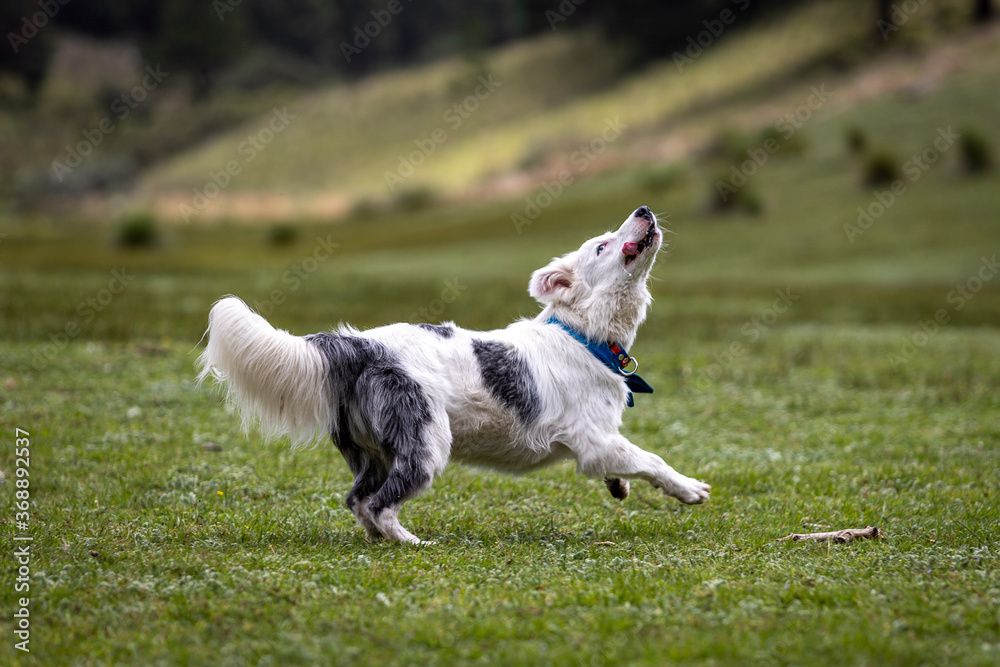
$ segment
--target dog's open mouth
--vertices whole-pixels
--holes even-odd
[[[635,261],[647,247],[653,244],[657,235],[657,227],[655,222],[651,222],[646,234],[640,241],[636,242],[631,241],[624,244],[622,248],[622,252],[625,257],[624,267],[627,267]]]

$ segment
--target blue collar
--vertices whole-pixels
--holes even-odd
[[[643,393],[653,393],[653,388],[640,377],[636,373],[638,366],[637,361],[629,356],[626,350],[616,343],[610,342],[595,343],[553,316],[545,323],[557,325],[583,345],[603,364],[617,374],[623,376],[630,390],[627,399],[627,406],[634,407],[632,392]],[[629,366],[633,370],[628,370]]]

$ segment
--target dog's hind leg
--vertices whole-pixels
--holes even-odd
[[[389,539],[417,544],[421,541],[399,524],[398,515],[403,504],[428,488],[434,476],[443,470],[450,452],[451,436],[447,414],[443,406],[427,397],[421,386],[397,368],[371,369],[359,379],[359,396],[361,400],[361,413],[370,426],[372,438],[378,443],[387,464],[387,475],[383,484],[372,496],[366,508],[377,531]]]
[[[402,430],[388,429],[396,437],[383,448],[394,454],[385,482],[372,497],[367,508],[376,527],[386,538],[416,544],[429,543],[421,540],[401,526],[398,516],[403,504],[428,489],[436,475],[442,472],[446,464],[451,445],[451,433],[446,413],[442,407],[429,409],[429,419],[412,433]]]
[[[377,530],[386,538],[416,544],[422,541],[399,524],[398,514],[403,504],[408,500],[418,495],[430,486],[433,476],[425,470],[425,462],[420,454],[414,454],[397,456],[390,467],[386,481],[372,497],[366,507]]]
[[[344,502],[372,540],[377,540],[383,537],[371,517],[368,507],[370,499],[384,483],[388,475],[386,466],[376,453],[358,443],[356,439],[358,428],[357,420],[352,420],[350,412],[346,406],[341,406],[336,430],[332,433],[332,437],[354,477],[354,483]]]
[[[354,484],[346,499],[346,504],[358,521],[365,529],[371,539],[380,539],[385,536],[379,529],[372,516],[369,507],[371,497],[383,486],[389,474],[380,460],[361,452],[348,458],[349,464],[355,476]]]
[[[574,448],[578,461],[578,469],[581,473],[591,477],[623,477],[643,479],[649,482],[655,487],[687,504],[698,504],[708,499],[711,487],[707,484],[681,474],[665,463],[662,458],[638,447],[619,434],[615,434],[606,440],[596,441],[591,440]]]

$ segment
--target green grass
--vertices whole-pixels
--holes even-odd
[[[515,316],[538,312],[524,292],[528,271],[620,218],[644,195],[628,171],[573,188],[519,236],[508,218],[519,202],[378,217],[304,230],[290,245],[274,247],[265,228],[175,229],[155,249],[123,250],[110,228],[13,225],[0,247],[3,327],[2,429],[32,432],[33,651],[44,664],[268,664],[627,663],[706,662],[720,664],[996,664],[1000,648],[997,487],[1000,399],[1000,293],[990,282],[911,358],[895,369],[893,356],[998,243],[990,181],[960,179],[947,168],[931,171],[853,246],[840,227],[869,197],[849,174],[851,163],[822,148],[758,174],[770,207],[762,219],[708,216],[698,175],[668,198],[673,245],[654,270],[654,306],[633,350],[656,391],[626,413],[625,435],[715,488],[707,505],[686,508],[639,483],[624,505],[611,499],[602,485],[562,465],[521,479],[451,467],[427,495],[405,506],[403,523],[437,545],[420,548],[368,543],[342,503],[351,477],[333,446],[299,452],[242,435],[215,395],[193,385],[195,349],[211,301],[227,291],[261,302],[276,288],[286,297],[269,318],[299,334],[319,330],[343,319],[365,327],[406,318],[441,297],[445,279],[465,287],[439,314],[471,327],[502,326]],[[889,536],[885,541],[836,546],[774,542],[786,532],[876,524]],[[89,324],[77,309],[108,286],[112,269],[122,267],[136,277]],[[328,237],[341,246],[295,289],[280,277]],[[743,327],[766,315],[780,287],[801,297],[757,338]],[[15,457],[10,446],[0,456],[9,535]],[[72,320],[81,332],[63,347],[51,341]],[[13,610],[15,593],[5,586],[0,603]]]
[[[58,355],[43,375],[4,392],[4,432],[23,427],[32,433],[32,649],[41,664],[181,663],[200,664],[444,664],[463,661],[657,664],[689,660],[731,664],[914,663],[995,664],[1000,646],[997,489],[1000,338],[992,331],[944,331],[899,374],[887,365],[901,332],[865,326],[823,327],[801,325],[777,328],[703,391],[695,381],[711,364],[721,345],[647,330],[643,364],[657,391],[627,413],[625,434],[682,470],[714,484],[712,500],[702,507],[684,507],[641,484],[623,505],[611,499],[600,482],[579,477],[566,465],[518,479],[453,467],[403,513],[406,526],[438,544],[419,548],[367,543],[342,502],[351,478],[334,447],[298,452],[243,437],[214,397],[193,387],[189,345],[74,344]],[[836,546],[774,542],[788,531],[878,525],[888,540]],[[34,345],[4,344],[5,362],[28,362]],[[1,456],[9,502],[13,456],[9,446]],[[4,587],[3,606],[13,608],[11,587]]]

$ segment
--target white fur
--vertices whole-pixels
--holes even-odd
[[[424,390],[432,418],[424,437],[428,451],[424,469],[432,476],[441,473],[450,457],[471,464],[517,473],[527,471],[564,459],[576,460],[578,472],[595,478],[641,478],[686,503],[701,503],[708,498],[710,486],[676,472],[656,455],[640,449],[619,433],[628,390],[623,377],[606,368],[583,346],[559,327],[546,322],[553,316],[595,341],[610,340],[630,348],[651,300],[646,281],[663,237],[652,218],[638,216],[640,209],[617,230],[589,240],[576,250],[533,273],[528,291],[545,306],[535,319],[518,321],[502,330],[476,332],[455,328],[450,339],[405,323],[350,334],[376,340],[397,355],[406,372]],[[288,434],[296,443],[311,442],[328,435],[334,418],[326,380],[328,369],[322,357],[302,339],[274,329],[233,296],[216,303],[210,317],[208,346],[200,360],[202,378],[211,373],[227,382],[229,398],[242,412],[245,424],[259,421],[267,435]],[[481,375],[472,345],[475,340],[499,341],[525,359],[535,381],[540,402],[539,416],[527,424],[492,396]],[[372,517],[364,500],[353,510],[371,535],[412,542],[420,541],[398,523],[399,505]],[[646,251],[631,259],[627,252],[656,231]]]
[[[226,386],[228,402],[240,412],[245,431],[256,423],[267,437],[288,436],[294,445],[311,444],[329,436],[329,426],[332,420],[332,407],[326,381],[328,371],[320,353],[302,338],[274,328],[263,318],[250,310],[241,299],[231,296],[217,302],[210,311],[208,344],[199,359],[199,383],[209,375]]]

